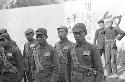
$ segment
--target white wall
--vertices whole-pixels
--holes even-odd
[[[37,28],[43,27],[47,29],[48,31],[48,37],[49,35],[48,39],[47,39],[50,44],[54,45],[54,43],[56,43],[58,39],[57,34],[56,28],[60,26],[60,25],[64,25],[64,12],[63,5],[61,4],[55,4],[57,5],[53,4],[55,5],[40,6],[32,7],[18,8],[7,10],[0,11],[0,28],[7,28],[13,40],[14,39],[16,41],[21,50],[23,49],[23,46],[26,41],[27,41],[24,34],[25,30],[30,27],[31,29],[32,27],[35,31]]]

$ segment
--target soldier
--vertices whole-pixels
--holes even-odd
[[[104,31],[103,31],[105,27],[104,26],[104,22],[105,21],[101,20],[99,21],[98,22],[98,23],[100,27],[98,30],[96,30],[94,41],[94,45],[98,45],[97,46],[102,57],[102,54],[104,54],[104,52],[105,48],[104,50],[105,44],[104,46],[105,42],[104,39],[105,41],[104,35]]]
[[[58,81],[56,82],[69,82],[70,78],[71,71],[70,64],[71,63],[67,63],[69,62],[65,60],[70,60],[70,58],[67,59],[67,54],[65,52],[65,48],[72,44],[72,42],[67,39],[68,32],[68,28],[65,26],[59,26],[61,27],[57,28],[58,34],[59,39],[60,37],[60,41],[56,43],[55,47],[59,56],[60,59],[59,60],[60,65],[59,70],[59,74]]]
[[[72,82],[102,82],[103,70],[103,68],[100,54],[99,53],[97,48],[93,45],[89,43],[85,40],[85,37],[87,34],[86,26],[82,23],[78,23],[75,25],[74,26],[72,30],[74,37],[76,41],[76,44],[75,44],[70,47],[69,48],[68,50],[71,56],[73,69],[72,70]]]
[[[12,46],[14,45],[11,45],[11,42],[10,37],[8,33],[4,33],[0,35],[0,45],[1,49],[0,47],[0,52],[2,59],[3,63],[3,67],[1,73],[2,78],[3,76],[2,81],[3,82],[22,82],[22,56],[21,51],[17,48]]]
[[[27,82],[28,79],[28,82],[33,82],[33,74],[32,73],[34,69],[33,70],[34,66],[35,62],[34,63],[33,56],[33,48],[34,48],[36,44],[36,40],[33,38],[34,34],[34,30],[30,28],[28,28],[25,32],[26,39],[29,41],[25,43],[23,52],[24,66],[25,70],[24,71],[24,82]],[[26,78],[27,76],[27,80]]]
[[[116,27],[112,27],[113,21],[109,20],[111,21],[106,22],[105,27],[106,25],[105,31],[104,29],[105,35],[105,62],[106,60],[105,66],[106,70],[105,68],[106,72],[106,76],[108,76],[113,77],[111,76],[118,78],[117,73],[116,75],[117,71],[117,66],[116,62],[117,54],[116,38],[119,34],[121,37],[118,38],[120,39],[117,38],[119,40],[120,40],[124,37],[123,36],[125,36],[125,32],[121,30],[121,29]]]
[[[0,29],[0,35],[4,33],[7,33],[7,29],[3,28],[4,29]]]
[[[3,28],[4,29],[0,29],[0,35],[4,33],[7,33],[7,29]],[[13,47],[18,47],[15,41],[11,39],[11,45],[13,45]]]
[[[36,31],[36,39],[39,45],[39,46],[36,47],[33,52],[35,63],[36,68],[35,73],[35,81],[38,82],[56,82],[57,78],[56,80],[57,76],[59,64],[58,57],[56,50],[53,48],[55,47],[53,47],[47,43],[46,39],[48,38],[47,34],[47,30],[44,28],[38,28]]]

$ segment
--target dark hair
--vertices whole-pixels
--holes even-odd
[[[104,23],[104,20],[100,20],[99,19],[98,24],[100,23]]]

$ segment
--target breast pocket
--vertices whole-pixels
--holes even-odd
[[[83,57],[83,59],[87,60],[91,60],[91,56],[85,55],[81,56]]]
[[[88,60],[86,62],[89,60],[92,60],[90,53],[90,51],[84,51],[82,55],[82,57],[84,60]]]

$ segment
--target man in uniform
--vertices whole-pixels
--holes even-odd
[[[69,49],[70,54],[71,56],[73,69],[71,70],[73,71],[72,76],[73,74],[72,78],[72,82],[102,82],[103,72],[104,74],[103,69],[103,67],[101,59],[101,57],[97,48],[95,48],[97,47],[91,44],[86,41],[85,37],[87,34],[86,26],[82,23],[78,23],[75,25],[74,26],[72,30],[74,37],[76,41],[76,44],[71,46]]]
[[[35,63],[33,57],[33,48],[35,47],[36,43],[35,39],[33,38],[34,34],[34,30],[32,28],[28,28],[25,32],[26,39],[29,41],[25,43],[23,52],[24,66],[25,70],[24,68],[24,82],[27,82],[28,79],[28,82],[33,82],[33,72],[34,68],[33,70]],[[26,78],[27,76],[27,80]]]
[[[3,63],[3,67],[1,71],[1,75],[3,78],[2,77],[2,82],[22,82],[22,56],[21,51],[17,48],[12,46],[14,45],[11,45],[11,42],[10,37],[8,33],[4,33],[0,35],[0,45],[1,49],[0,47],[0,52],[2,59]]]
[[[0,35],[4,33],[7,33],[7,29],[3,28],[1,29],[0,30]],[[17,45],[15,41],[11,39],[11,45],[13,45],[13,47],[17,47]]]
[[[56,50],[53,48],[55,47],[53,47],[47,43],[46,39],[48,38],[47,34],[47,30],[44,28],[38,28],[36,31],[36,39],[39,45],[40,46],[38,46],[34,49],[34,53],[33,53],[35,61],[35,68],[36,66],[35,75],[35,81],[38,82],[56,82],[57,78],[58,69],[59,65],[58,56]]]
[[[102,54],[104,54],[104,50],[105,44],[104,46],[105,42],[104,39],[105,41],[104,35],[104,31],[103,31],[105,27],[104,26],[104,22],[105,21],[102,20],[98,21],[98,23],[100,28],[97,30],[96,31],[94,41],[94,45],[98,45],[97,46],[102,57]]]
[[[4,33],[7,33],[7,29],[3,28],[1,29],[0,30],[0,35]]]
[[[116,38],[119,34],[121,36],[123,37],[119,37],[119,41],[120,40],[124,37],[122,36],[125,36],[125,32],[121,30],[121,29],[116,27],[112,27],[113,21],[108,21],[108,23],[107,21],[105,25],[106,27],[104,31],[105,33],[105,62],[106,60],[105,66],[106,70],[105,68],[106,72],[106,76],[110,76],[110,75],[117,78],[118,77],[116,73],[117,73],[117,64],[116,63],[117,53]]]
[[[72,42],[68,40],[67,36],[68,34],[68,28],[65,26],[59,26],[61,27],[57,28],[58,34],[59,39],[60,37],[60,41],[56,43],[55,47],[59,56],[59,61],[60,65],[59,70],[58,81],[56,82],[69,82],[70,80],[70,76],[71,72],[70,63],[66,60],[70,60],[71,59],[66,57],[68,57],[66,53],[65,52],[65,48],[72,44]]]

